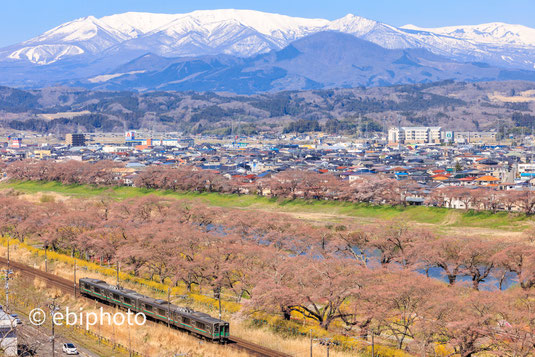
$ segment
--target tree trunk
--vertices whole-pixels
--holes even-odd
[[[284,306],[280,308],[282,309],[281,310],[283,315],[284,320],[285,320],[289,321],[291,318],[291,311],[288,307]]]
[[[367,338],[369,334],[369,326],[372,320],[372,319],[369,318],[367,319],[359,324],[358,325],[359,329],[360,327],[360,338],[363,340],[367,340]]]
[[[329,318],[327,318],[320,322],[320,326],[327,331],[329,328],[330,324],[332,320]]]
[[[456,277],[458,276],[455,275],[447,275],[448,279],[449,285],[453,286],[454,285],[456,281]]]

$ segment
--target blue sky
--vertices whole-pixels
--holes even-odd
[[[98,17],[122,12],[133,11],[180,13],[201,9],[236,8],[274,12],[294,16],[335,19],[351,13],[397,26],[409,23],[424,27],[433,27],[451,25],[474,24],[489,22],[506,22],[535,27],[535,0],[360,0],[267,0],[246,1],[242,0],[197,0],[193,1],[177,0],[2,0],[0,10],[0,47],[26,40],[60,24],[81,17],[91,15]]]

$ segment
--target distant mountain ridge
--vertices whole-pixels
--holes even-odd
[[[534,119],[535,101],[519,101],[533,99],[535,82],[517,81],[483,82],[474,83],[446,81],[432,83],[368,88],[316,89],[305,91],[289,91],[248,95],[236,95],[228,93],[185,91],[155,91],[142,93],[126,91],[97,91],[68,87],[51,87],[34,90],[23,90],[0,86],[0,127],[16,130],[29,130],[41,133],[68,133],[76,130],[121,132],[125,129],[167,131],[183,131],[191,133],[211,132],[230,135],[233,127],[239,133],[238,127],[271,132],[281,129],[291,122],[318,120],[324,128],[333,118],[341,123],[331,123],[348,134],[355,134],[357,125],[374,122],[374,130],[380,130],[386,126],[399,125],[398,118],[402,118],[404,126],[440,126],[457,131],[495,131],[498,124],[510,128],[524,126],[527,133]],[[208,85],[210,79],[209,74],[196,84]],[[408,53],[401,61],[410,64],[413,54]],[[234,80],[245,86],[255,82]],[[168,74],[181,66],[171,65]],[[216,58],[212,58],[212,67],[217,68]],[[307,44],[296,44],[302,49]]]
[[[281,50],[246,58],[222,55],[170,59],[148,53],[120,67],[109,77],[99,76],[85,80],[71,82],[70,85],[102,90],[166,90],[225,91],[243,94],[272,91],[381,86],[411,83],[425,83],[451,79],[467,81],[477,81],[489,79],[522,79],[535,81],[535,72],[520,70],[504,70],[497,67],[479,63],[460,63],[432,53],[424,49],[387,49],[365,40],[346,34],[331,31],[314,34],[298,40]]]
[[[202,10],[184,14],[160,14],[131,12],[97,18],[90,16],[65,23],[27,41],[0,49],[0,84],[28,87],[68,83],[103,83],[126,75],[149,76],[149,72],[161,70],[174,63],[197,62],[226,56],[226,66],[230,60],[235,71],[240,66],[263,70],[267,67],[254,63],[254,58],[268,53],[282,55],[292,48],[294,42],[325,32],[339,32],[374,44],[388,50],[423,51],[441,57],[440,63],[465,63],[476,62],[506,71],[529,70],[535,70],[535,30],[525,26],[494,23],[479,25],[436,28],[420,28],[413,25],[397,27],[350,14],[336,20],[299,18],[250,10]],[[472,75],[463,70],[452,73],[435,67],[428,78],[423,78],[419,72],[394,73],[391,80],[379,82],[374,72],[366,80],[349,78],[347,82],[362,85],[390,84],[427,81],[434,77],[438,79],[487,80],[500,79],[500,70],[474,71]],[[305,67],[285,68],[277,65],[277,76],[282,75],[281,69],[300,81],[311,81],[321,86],[346,85],[334,77],[351,77],[355,73],[347,66],[329,72],[334,76],[317,82]],[[153,56],[154,63],[146,58],[144,68],[126,69],[132,61],[140,63],[139,59],[146,55]],[[261,86],[271,90],[293,88],[297,80],[285,80],[288,85]],[[131,83],[130,89],[156,89],[141,84]],[[396,72],[404,69],[395,67],[381,69]],[[353,56],[355,66],[364,61]],[[213,82],[212,91],[223,85]],[[358,42],[357,46],[364,46],[363,42]],[[339,64],[331,61],[330,66]]]

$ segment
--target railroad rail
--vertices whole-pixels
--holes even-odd
[[[247,351],[247,352],[256,356],[280,357],[290,357],[291,355],[276,351],[250,342],[238,337],[230,336],[229,339],[231,342],[236,344],[237,348]]]
[[[9,268],[15,271],[19,271],[21,274],[31,278],[41,278],[50,286],[61,290],[66,293],[73,295],[76,290],[77,297],[87,298],[77,294],[79,291],[78,286],[75,282],[41,270],[32,267],[25,264],[14,261],[10,259],[9,264]],[[292,357],[288,354],[284,353],[267,348],[234,336],[229,336],[230,346],[234,346],[235,348],[246,352],[254,356],[265,357]],[[7,259],[0,257],[0,265],[7,266],[8,262]]]

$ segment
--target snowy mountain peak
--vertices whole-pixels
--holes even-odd
[[[100,21],[108,26],[117,30],[126,35],[129,35],[130,38],[134,38],[147,33],[159,27],[176,19],[177,15],[167,14],[161,14],[137,12],[129,12],[125,13],[102,17]]]
[[[21,43],[20,45],[10,46],[9,48],[16,48],[10,53],[8,53],[6,57],[11,60],[22,60],[41,65],[50,64],[65,58],[87,54],[94,54],[130,39],[120,31],[109,26],[93,16],[82,17],[56,27],[46,32],[39,36]],[[5,52],[0,50],[0,55]]]
[[[66,23],[54,28],[35,38],[23,43],[34,43],[46,41],[63,41],[68,42],[85,41],[97,36],[99,31],[103,31],[117,37],[122,40],[126,39],[120,32],[102,22],[93,16],[87,16],[89,17],[80,18]]]
[[[328,27],[330,30],[343,32],[352,34],[359,37],[370,32],[373,28],[379,24],[377,21],[372,20],[351,14],[347,14],[347,15],[339,19],[335,20],[330,23]]]
[[[131,12],[103,17],[100,20],[109,26],[119,30],[124,33],[129,33],[133,30],[144,34],[173,26],[179,26],[183,23],[194,23],[200,26],[210,26],[218,23],[231,22],[236,22],[252,28],[263,34],[269,34],[275,31],[285,31],[301,27],[320,27],[329,25],[329,20],[319,19],[310,19],[300,18],[251,10],[222,9],[220,10],[199,10],[183,14],[160,14]]]
[[[522,25],[508,24],[500,22],[495,22],[477,25],[457,26],[452,26],[433,28],[423,28],[412,25],[406,25],[401,28],[416,31],[423,31],[440,35],[449,36],[474,42],[479,43],[498,45],[535,46],[535,29],[527,27]]]
[[[244,57],[281,49],[297,39],[323,31],[337,31],[352,35],[390,49],[423,48],[435,53],[457,60],[487,62],[494,64],[530,69],[534,68],[535,48],[535,30],[524,26],[495,23],[470,26],[458,26],[435,28],[421,28],[414,25],[407,25],[399,28],[351,14],[336,20],[302,18],[250,10],[223,9],[219,10],[200,10],[182,14],[161,14],[137,12],[130,12],[97,18],[89,16],[71,21],[56,27],[35,38],[0,50],[0,61],[26,61],[34,64],[45,65],[69,58],[80,62],[97,60],[110,65],[124,63],[148,52],[161,56],[174,57],[226,54]]]
[[[402,29],[418,31],[419,30],[423,31],[423,28],[421,28],[415,25],[411,24],[406,24],[406,25],[399,27]]]

